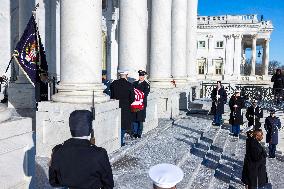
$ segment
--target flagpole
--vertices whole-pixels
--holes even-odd
[[[34,18],[36,21],[36,36],[37,40],[38,56],[38,67],[39,65],[38,69],[40,68],[41,62],[40,63],[41,59],[40,47],[39,38],[39,28],[38,30],[39,26],[39,20],[36,15],[37,8],[39,8],[39,4],[38,2],[34,9],[33,14]]]

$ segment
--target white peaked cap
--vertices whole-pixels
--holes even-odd
[[[163,164],[158,164],[154,166],[151,167],[149,171],[149,176],[152,180],[156,186],[163,188],[168,188],[173,187],[183,179],[184,175],[183,171],[178,167],[174,165],[165,163]]]
[[[127,75],[129,71],[125,69],[120,69],[119,68],[118,73],[122,75]]]
[[[238,89],[234,92],[236,93],[240,93],[242,91]]]

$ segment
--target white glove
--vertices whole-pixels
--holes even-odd
[[[232,107],[236,107],[235,108],[239,106],[235,105]]]

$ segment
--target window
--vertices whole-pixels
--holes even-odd
[[[205,66],[206,59],[198,59],[198,74],[203,75],[204,74]]]
[[[102,0],[102,8],[104,11],[107,7],[107,0]]]
[[[224,46],[224,42],[222,41],[217,41],[216,44],[216,48],[223,48]]]
[[[216,59],[214,60],[213,60],[215,64],[215,74],[218,75],[222,75],[223,71],[222,72],[223,68],[223,60],[221,59]]]
[[[205,41],[198,41],[198,48],[205,48]]]

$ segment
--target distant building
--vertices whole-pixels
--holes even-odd
[[[197,60],[196,69],[198,73],[198,79],[201,80],[247,80],[264,80],[268,79],[269,47],[270,36],[273,30],[273,26],[271,21],[259,21],[256,15],[222,15],[218,16],[198,16],[197,21],[198,21],[197,30],[197,54],[196,56]],[[245,53],[248,48],[252,48],[251,59],[251,68],[250,77],[243,77],[243,68],[246,61],[246,57]],[[259,56],[262,56],[262,76],[255,76],[255,70],[256,58],[257,52]],[[263,53],[258,52],[257,51],[257,46],[259,46],[263,49]]]

